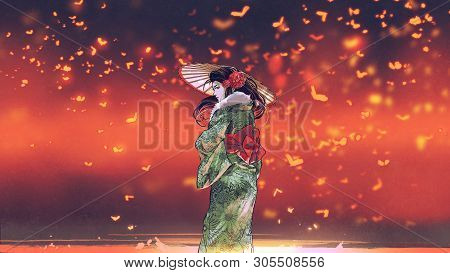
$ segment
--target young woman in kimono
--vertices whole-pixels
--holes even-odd
[[[210,96],[202,100],[194,112],[194,117],[200,125],[208,125],[195,142],[195,146],[200,156],[200,163],[197,174],[197,188],[202,189],[210,187],[210,201],[209,208],[203,223],[203,233],[198,252],[253,252],[252,231],[252,218],[257,192],[257,180],[261,171],[262,159],[265,151],[260,144],[259,131],[255,126],[255,120],[263,116],[267,104],[274,102],[275,97],[271,91],[253,78],[233,67],[207,64],[193,64],[182,67],[180,74],[182,78],[192,86]]]

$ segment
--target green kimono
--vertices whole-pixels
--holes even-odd
[[[197,188],[205,188],[210,186],[210,205],[203,224],[203,233],[198,252],[253,252],[252,231],[252,218],[257,192],[257,180],[259,176],[262,162],[259,160],[249,164],[236,154],[228,153],[225,144],[226,134],[233,134],[250,124],[254,129],[255,123],[252,108],[252,102],[245,104],[237,104],[220,108],[213,114],[208,127],[198,138],[195,145],[200,155],[201,160],[197,176]]]

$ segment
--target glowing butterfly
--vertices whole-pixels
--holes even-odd
[[[325,102],[328,101],[328,97],[327,96],[323,94],[319,94],[317,93],[315,88],[314,85],[311,85],[311,95],[314,100]]]
[[[390,62],[388,63],[388,67],[393,70],[398,70],[402,68],[402,64],[398,61],[394,61],[396,62]]]
[[[283,16],[278,20],[280,21],[273,22],[272,25],[274,28],[278,28],[279,27],[283,24],[284,20],[284,16]]]
[[[364,71],[362,72],[358,70],[356,72],[357,78],[361,79],[362,78],[363,78],[368,75],[368,73]]]
[[[273,193],[273,197],[275,197],[279,192],[280,194],[284,192],[283,191],[277,188],[276,188],[274,192]]]
[[[382,180],[379,178],[377,178],[377,183],[372,187],[372,191],[377,191],[382,188],[383,184]]]
[[[91,51],[91,55],[93,56],[96,55],[97,49],[95,47],[91,46],[90,47]]]
[[[397,118],[402,121],[405,121],[410,119],[410,115],[408,114],[403,115],[397,114],[396,117]]]
[[[319,41],[323,39],[324,37],[324,35],[320,35],[310,34],[309,37],[315,41]]]
[[[321,21],[324,22],[326,21],[326,18],[328,13],[323,11],[317,11],[316,14],[317,15],[321,17]]]
[[[84,102],[86,98],[84,97],[86,96],[80,96],[80,95],[76,97],[75,100],[75,101],[80,102]]]
[[[311,123],[316,126],[320,126],[322,123],[323,122],[319,120],[315,120],[313,119],[312,118]]]
[[[114,222],[118,221],[121,217],[122,216],[118,215],[116,216],[111,216],[111,218]]]
[[[334,139],[333,142],[335,145],[345,146],[347,143],[347,139],[348,138],[345,137],[341,138],[342,139],[335,141]]]
[[[391,161],[387,159],[385,160],[378,160],[377,163],[379,166],[387,166],[390,162]]]
[[[85,161],[84,164],[84,165],[88,167],[92,167],[93,166],[93,162],[89,162]]]
[[[371,114],[370,111],[366,111],[364,112],[365,111],[361,112],[361,117],[362,119],[366,119],[370,117]]]
[[[126,62],[126,66],[129,71],[131,67],[133,64],[134,66],[134,62],[130,61],[131,62]]]
[[[323,214],[323,218],[328,218],[329,214],[329,210],[327,209],[318,209],[320,210],[316,210],[315,213],[318,214]]]
[[[300,158],[295,158],[288,154],[286,154],[286,157],[290,166],[293,167],[300,165],[304,163],[304,160]]]
[[[135,123],[137,120],[137,113],[135,113],[133,117],[130,117],[126,119],[126,123]]]
[[[409,21],[410,24],[415,25],[421,24],[421,20],[419,16],[414,16],[416,17],[411,18]]]
[[[124,198],[124,200],[128,202],[136,197],[133,195],[125,195]]]
[[[360,13],[360,9],[356,8],[357,9],[353,9],[350,7],[349,6],[348,11],[350,16],[354,15],[358,15]]]
[[[119,146],[114,146],[113,148],[113,152],[116,153],[120,153],[124,151],[124,148]]]
[[[98,36],[97,41],[100,46],[105,46],[108,42],[108,41],[100,37],[99,38]]]
[[[325,184],[326,182],[326,177],[320,177],[322,178],[318,178],[316,182],[317,185],[320,186]]]
[[[248,11],[250,8],[251,7],[247,5],[243,7],[241,11],[233,11],[231,12],[231,16],[240,17],[242,18]]]
[[[221,49],[213,50],[215,49],[209,48],[210,53],[213,55],[219,55],[223,53],[223,50]]]

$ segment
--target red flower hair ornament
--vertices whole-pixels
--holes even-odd
[[[238,89],[244,86],[246,79],[246,75],[242,72],[235,71],[230,74],[228,79],[223,81],[222,84],[222,85],[225,89],[229,87],[230,87],[233,89]]]

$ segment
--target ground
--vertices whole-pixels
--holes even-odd
[[[24,242],[3,240],[0,245],[0,252],[37,253],[192,253],[197,252],[197,248],[199,241],[198,236],[180,235],[182,236],[153,236],[139,235],[132,238],[118,239],[103,239],[99,238],[95,240],[33,240]],[[259,238],[254,240],[254,245],[255,253],[262,253],[266,252],[277,253],[337,253],[360,252],[391,253],[428,253],[449,252],[450,248],[436,248],[421,246],[417,244],[409,244],[399,243],[391,245],[350,241],[324,241],[302,240],[272,239]]]

